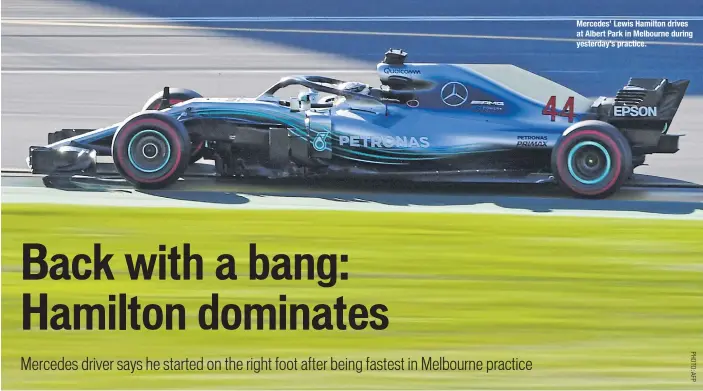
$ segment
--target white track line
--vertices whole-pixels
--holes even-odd
[[[321,29],[289,29],[267,28],[212,27],[171,25],[130,24],[124,23],[94,23],[72,22],[54,22],[34,20],[16,21],[7,21],[3,20],[3,24],[46,26],[86,27],[137,29],[174,30],[199,31],[208,31],[215,32],[219,31],[242,32],[296,33],[338,35],[385,36],[420,37],[435,38],[480,39],[505,40],[539,41],[552,42],[568,42],[603,41],[574,38],[536,37],[489,35],[430,33],[398,32],[370,31],[331,30]],[[703,47],[703,43],[693,42],[649,41],[638,41],[651,45],[686,46]],[[613,42],[622,41],[627,43],[627,40],[607,40]]]
[[[93,17],[75,18],[39,17],[4,18],[3,23],[24,20],[47,21],[84,22],[88,21],[117,22],[171,23],[186,22],[216,23],[257,22],[267,22],[271,23],[282,22],[468,22],[472,21],[501,22],[544,22],[585,20],[583,21],[606,20],[634,20],[646,21],[650,20],[665,21],[673,20],[680,21],[698,21],[703,20],[703,16],[657,16],[301,16],[219,17]]]

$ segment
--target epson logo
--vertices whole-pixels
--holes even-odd
[[[419,69],[403,68],[393,68],[387,67],[389,68],[385,68],[383,72],[386,74],[399,74],[403,75],[416,74],[421,74],[421,72]]]
[[[430,145],[428,137],[419,137],[419,138],[403,136],[339,136],[339,145],[344,146],[374,148],[428,148]]]
[[[657,117],[657,107],[644,107],[622,106],[614,106],[614,117],[623,117],[627,116],[636,117]]]

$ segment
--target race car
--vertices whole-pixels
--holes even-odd
[[[586,98],[566,87],[514,65],[406,63],[407,52],[391,48],[377,67],[380,86],[319,76],[286,76],[256,98],[208,98],[188,89],[166,87],[148,100],[142,110],[118,123],[99,129],[64,129],[49,134],[48,146],[31,146],[27,163],[35,174],[88,173],[95,171],[97,156],[111,156],[118,173],[138,188],[165,188],[183,176],[187,167],[200,159],[212,160],[218,176],[381,178],[415,181],[556,183],[573,196],[601,199],[613,194],[626,182],[648,154],[678,152],[679,136],[667,132],[689,85],[689,80],[670,81],[663,78],[633,78],[613,97]],[[276,93],[293,85],[303,90],[297,96],[284,99]]]

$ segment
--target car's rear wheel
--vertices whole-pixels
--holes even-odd
[[[601,121],[583,121],[567,129],[562,137],[555,146],[552,153],[552,170],[558,184],[565,190],[575,196],[586,198],[605,198],[616,192],[631,175],[633,170],[633,163],[632,152],[628,141],[616,127]]]
[[[202,95],[192,90],[180,88],[169,88],[169,100],[163,108],[169,108],[176,104],[195,98],[202,98]],[[205,151],[204,147],[205,141],[196,135],[191,135],[192,142],[191,151],[191,156],[188,163],[193,164],[203,157]],[[161,107],[163,95],[163,91],[160,91],[149,98],[143,107],[143,111],[152,110],[159,110]]]
[[[119,127],[114,136],[112,146],[113,160],[118,171],[126,180],[138,187],[152,189],[163,188],[177,181],[187,168],[190,154],[190,138],[183,124],[167,115],[157,112],[147,112],[136,114],[128,119]]]

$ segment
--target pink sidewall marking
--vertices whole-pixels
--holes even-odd
[[[204,142],[206,141],[201,141],[201,142],[197,144],[197,145],[193,150],[191,154],[192,155],[193,155],[201,150],[200,149],[204,146]]]
[[[599,132],[595,130],[581,130],[570,134],[565,138],[556,152],[557,154],[557,166],[560,176],[567,176],[568,170],[565,165],[565,159],[561,159],[565,147],[575,136],[584,135],[592,136],[609,146],[611,151],[614,155],[614,167],[617,174],[608,182],[606,186],[601,188],[603,190],[587,191],[576,189],[568,183],[565,183],[569,188],[576,192],[586,194],[595,194],[610,189],[617,181],[620,174],[622,163],[621,165],[622,156],[616,144],[609,138],[605,137]]]
[[[140,179],[140,182],[152,183],[157,182],[162,178],[172,175],[177,169],[180,164],[181,158],[181,140],[177,132],[173,129],[171,125],[161,120],[155,119],[140,119],[129,124],[129,128],[127,130],[133,129],[139,126],[152,124],[158,126],[162,129],[172,134],[173,138],[176,140],[175,144],[178,148],[172,151],[175,155],[176,158],[175,163],[168,172],[156,178],[144,179]],[[118,157],[121,162],[125,162],[129,160],[125,146],[127,139],[123,137],[117,139]],[[130,172],[130,175],[134,180],[134,176],[131,169],[125,171]],[[123,169],[130,167],[123,164]]]

